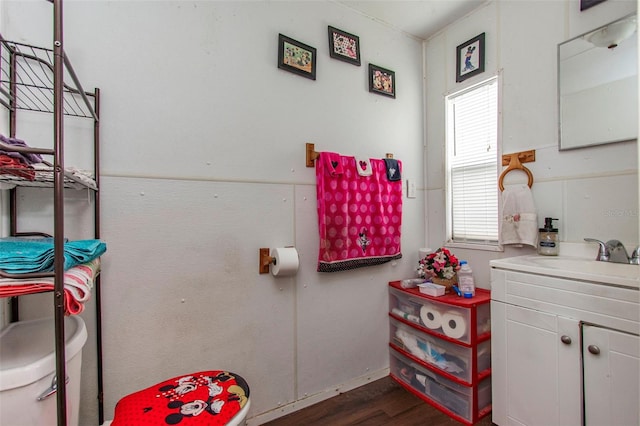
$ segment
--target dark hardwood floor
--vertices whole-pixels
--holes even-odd
[[[350,426],[354,425],[363,426],[432,426],[461,425],[462,423],[452,419],[403,388],[390,377],[386,377],[363,386],[264,424],[266,426]],[[478,422],[477,425],[492,426],[490,414]]]

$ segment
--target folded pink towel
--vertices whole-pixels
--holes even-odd
[[[73,315],[81,313],[84,309],[84,304],[90,297],[94,281],[100,270],[100,258],[97,258],[87,263],[78,265],[71,268],[64,272],[64,293],[65,315]],[[0,297],[6,297],[17,296],[40,293],[54,290],[54,280],[51,276],[46,278],[16,279],[0,278]]]
[[[343,167],[342,160],[341,156],[337,153],[329,152],[320,152],[320,161],[324,166],[324,168],[330,176],[337,176],[343,174]]]

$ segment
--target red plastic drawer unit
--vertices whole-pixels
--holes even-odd
[[[475,297],[467,299],[452,294],[436,297],[423,294],[416,288],[403,289],[400,281],[389,282],[390,350],[390,376],[406,389],[458,421],[471,425],[491,412],[491,364],[490,291],[477,288]]]

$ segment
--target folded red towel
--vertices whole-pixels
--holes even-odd
[[[23,163],[18,159],[4,154],[0,154],[0,174],[7,174],[16,176],[32,181],[35,179],[35,172],[32,167],[27,165]]]

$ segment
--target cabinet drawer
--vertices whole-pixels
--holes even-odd
[[[471,347],[462,346],[438,338],[422,332],[392,318],[390,318],[390,341],[397,346],[424,362],[439,370],[447,373],[470,384],[472,383],[472,363],[473,351]],[[489,368],[491,360],[490,355],[491,343],[489,339],[477,345],[477,374]]]
[[[471,309],[438,302],[434,300],[425,298],[390,287],[389,300],[390,312],[397,317],[403,318],[444,337],[469,344],[471,343]],[[488,302],[477,306],[477,320],[476,325],[478,336],[490,332],[490,306]]]
[[[474,417],[473,396],[473,388],[458,384],[422,367],[391,348],[390,353],[390,373],[417,392],[471,423]],[[478,406],[475,411],[479,412],[491,405],[491,377],[488,376],[478,384]]]

